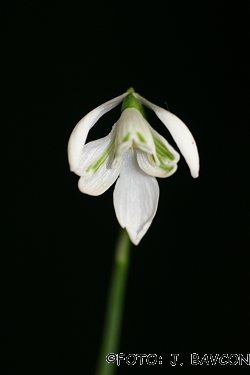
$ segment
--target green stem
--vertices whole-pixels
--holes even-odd
[[[121,229],[116,247],[113,271],[110,287],[105,322],[104,327],[104,331],[100,354],[97,369],[96,375],[110,375],[114,374],[117,367],[116,363],[106,363],[106,356],[110,353],[118,353],[118,348],[120,336],[121,328],[123,305],[125,291],[126,279],[129,262],[129,256],[131,244],[130,240],[125,229]]]

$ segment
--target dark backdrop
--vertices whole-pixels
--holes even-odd
[[[4,362],[8,367],[7,373],[20,374],[22,369],[33,374],[93,374],[100,341],[115,242],[119,226],[115,216],[112,199],[113,186],[99,198],[81,194],[77,187],[77,176],[69,172],[66,149],[70,133],[81,117],[100,104],[121,94],[131,85],[144,97],[176,114],[188,125],[197,142],[201,163],[200,178],[193,180],[182,157],[177,173],[168,179],[158,180],[160,187],[159,207],[152,225],[138,247],[132,248],[120,351],[126,353],[157,353],[164,363],[153,366],[120,366],[118,373],[165,373],[172,369],[169,362],[171,353],[178,353],[187,373],[193,373],[197,367],[190,365],[190,353],[206,354],[249,353],[249,274],[248,199],[249,119],[243,112],[249,105],[247,99],[248,76],[245,52],[249,35],[247,19],[249,5],[200,2],[155,2],[149,5],[144,2],[28,2],[9,2],[3,8],[3,89],[2,110],[3,148],[6,152],[2,159],[2,170],[7,172],[1,183],[5,189],[2,198],[4,219],[3,264],[3,297]],[[89,140],[105,136],[119,116],[118,108],[104,116],[90,133]],[[148,113],[149,122],[175,146],[169,133],[153,114]],[[219,370],[231,367],[217,364]]]

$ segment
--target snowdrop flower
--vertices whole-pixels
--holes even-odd
[[[194,138],[184,123],[175,115],[143,98],[131,88],[127,92],[101,105],[90,112],[77,123],[70,137],[68,145],[68,155],[70,170],[80,176],[78,186],[81,192],[95,196],[102,194],[117,180],[114,191],[113,198],[116,215],[121,227],[126,228],[132,242],[137,245],[145,234],[151,224],[157,210],[159,195],[159,189],[156,177],[164,178],[172,175],[177,169],[177,164],[179,160],[179,155],[167,141],[151,127],[144,117],[143,104],[152,110],[168,129],[185,159],[190,169],[192,177],[198,177],[199,167],[199,156]],[[114,125],[110,133],[105,137],[85,144],[89,131],[102,116],[123,101],[120,119]]]

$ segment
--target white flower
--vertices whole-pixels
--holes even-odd
[[[184,123],[177,117],[168,111],[151,103],[130,89],[126,93],[111,100],[94,109],[81,119],[75,127],[70,137],[68,145],[68,157],[71,171],[80,176],[78,186],[81,192],[96,196],[105,192],[118,178],[114,191],[114,206],[117,218],[121,226],[126,229],[132,242],[137,245],[149,228],[157,210],[159,194],[159,188],[155,177],[170,177],[177,169],[177,163],[179,159],[179,155],[167,141],[151,127],[144,117],[142,104],[154,111],[170,132],[186,161],[194,178],[198,177],[199,167],[199,158],[196,144],[192,135]],[[102,116],[116,106],[123,101],[121,117],[114,125],[110,133],[105,137],[85,144],[88,133],[98,120]]]

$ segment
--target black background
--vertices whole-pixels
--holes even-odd
[[[100,342],[114,249],[119,226],[115,216],[112,199],[113,187],[97,198],[81,194],[77,187],[77,176],[69,172],[67,157],[67,144],[71,131],[80,118],[97,106],[123,93],[130,86],[147,99],[173,112],[187,124],[196,139],[200,155],[201,168],[199,179],[193,179],[182,157],[177,172],[171,178],[159,180],[160,196],[158,211],[149,230],[138,247],[133,246],[127,288],[120,353],[155,353],[162,356],[163,364],[154,366],[120,366],[118,373],[165,373],[178,369],[190,374],[198,368],[190,365],[190,354],[249,353],[249,238],[248,234],[249,116],[249,100],[247,59],[249,5],[202,2],[193,4],[183,1],[146,3],[142,2],[55,2],[8,2],[2,9],[3,58],[2,147],[6,152],[2,158],[3,188],[2,203],[4,219],[3,263],[4,361],[10,373],[20,374],[22,370],[36,374],[93,374]],[[105,136],[119,116],[119,107],[104,116],[90,132],[89,140]],[[174,141],[156,116],[148,111],[148,122],[175,146]],[[178,353],[183,366],[170,367],[170,353]],[[216,365],[216,371],[228,370],[234,366]],[[199,370],[205,372],[205,364]]]

